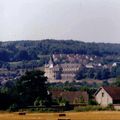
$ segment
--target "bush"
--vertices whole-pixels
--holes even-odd
[[[75,106],[74,111],[78,112],[83,111],[98,111],[111,110],[115,110],[113,108],[107,107],[103,107],[95,105],[95,106],[90,105],[88,106],[82,106],[76,107]]]
[[[64,100],[61,96],[60,98],[58,98],[57,102],[59,106],[68,106],[69,104],[69,103],[65,98]]]
[[[110,103],[107,107],[108,110],[114,110],[114,106],[111,104]]]
[[[33,112],[57,112],[55,109],[51,108],[30,108],[32,109],[28,109],[28,111]]]
[[[8,111],[13,112],[18,111],[18,105],[16,104],[12,104],[12,106],[11,104],[8,110]]]
[[[97,105],[97,102],[94,100],[89,100],[89,105]]]
[[[37,97],[37,98],[34,102],[34,106],[44,106],[45,104],[45,100],[43,100],[39,97]]]

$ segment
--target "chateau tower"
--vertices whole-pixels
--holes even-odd
[[[55,78],[54,67],[54,62],[52,57],[51,56],[48,64],[49,65],[45,65],[45,71],[44,69],[45,73],[45,77],[46,75],[48,77],[48,81],[51,81],[55,79],[54,76]]]
[[[49,68],[53,68],[54,66],[54,62],[52,57],[50,57],[49,64]]]

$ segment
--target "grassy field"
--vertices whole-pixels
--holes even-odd
[[[111,112],[105,111],[107,112],[78,112],[74,113],[76,112],[72,113],[72,112],[65,113],[66,115],[67,116],[59,117],[59,113],[28,113],[25,115],[18,115],[18,113],[10,113],[12,114],[4,113],[0,113],[0,120],[120,120],[120,112]]]

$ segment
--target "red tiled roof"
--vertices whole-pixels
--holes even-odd
[[[61,93],[65,91],[59,90],[51,90],[50,92],[52,95],[53,100],[54,99],[59,98]]]
[[[120,100],[120,87],[103,87],[103,88],[113,99],[114,100]]]
[[[73,103],[75,99],[79,99],[82,95],[84,102],[86,102],[87,104],[88,100],[88,96],[87,92],[83,91],[51,91],[53,99],[54,98],[55,99],[61,97],[66,100],[70,102],[71,103]]]

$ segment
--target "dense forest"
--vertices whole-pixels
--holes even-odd
[[[61,54],[84,54],[100,56],[113,55],[120,55],[120,44],[101,43],[88,43],[79,41],[67,40],[46,40],[36,41],[32,41],[26,40],[28,41],[16,41],[4,42],[0,42],[0,61],[9,62],[16,61],[31,60],[35,60],[39,59],[39,56],[42,55],[49,55],[54,53]]]

